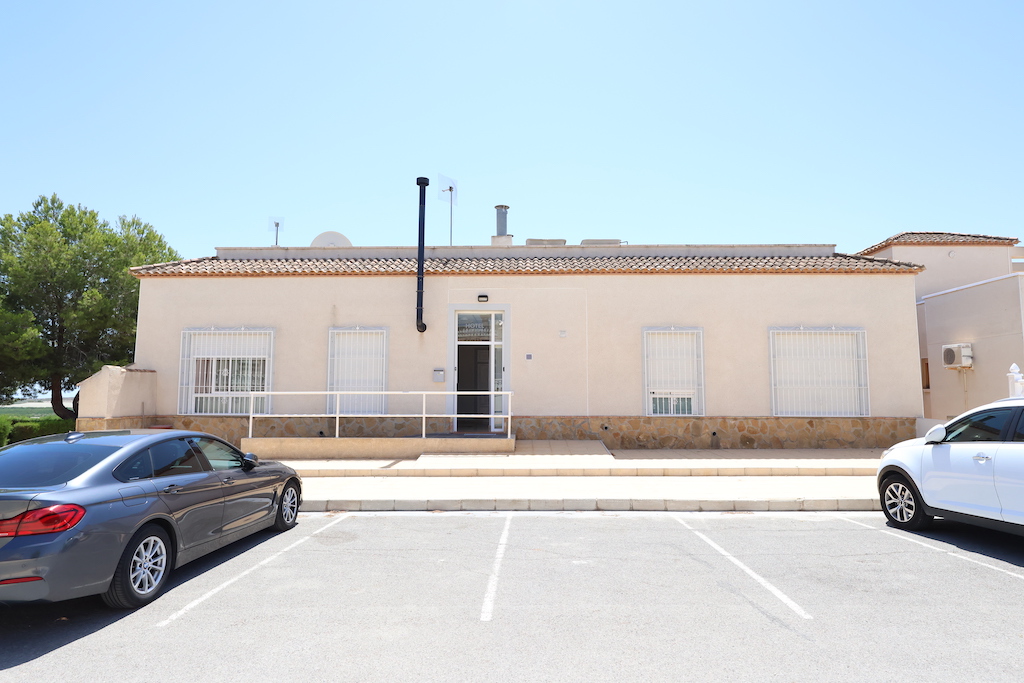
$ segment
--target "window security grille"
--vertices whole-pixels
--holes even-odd
[[[179,388],[179,414],[248,414],[250,410],[250,391],[269,391],[273,340],[273,331],[266,329],[207,329],[182,331],[181,376]],[[268,397],[254,397],[252,404],[254,413],[265,413],[269,410]]]
[[[770,336],[772,371],[772,394],[773,414],[777,416],[857,417],[869,415],[868,368],[867,362],[866,331],[858,329],[812,328],[808,329],[771,329]]]
[[[702,331],[697,329],[652,328],[643,330],[644,348],[645,411],[648,416],[665,415],[703,415],[703,374]]]
[[[351,329],[334,329],[330,331],[328,378],[328,391],[352,391],[381,392],[386,390],[386,363],[387,329],[355,328]],[[388,411],[385,395],[369,393],[364,395],[328,396],[327,413],[367,415],[384,414]]]

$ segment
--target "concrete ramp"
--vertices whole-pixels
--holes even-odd
[[[600,440],[517,440],[514,454],[518,456],[541,455],[547,456],[558,455],[611,455],[611,453]]]
[[[368,437],[318,438],[241,438],[241,449],[245,452],[252,452],[262,459],[287,461],[292,460],[322,460],[349,459],[364,460],[383,459],[390,460],[413,459],[426,454],[505,455],[515,453],[516,439],[499,436],[475,437],[379,438]]]

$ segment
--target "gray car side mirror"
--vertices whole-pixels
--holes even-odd
[[[246,453],[243,457],[243,469],[248,470],[252,469],[258,465],[259,461],[258,457],[253,453]]]

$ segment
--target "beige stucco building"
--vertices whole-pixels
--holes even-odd
[[[906,232],[859,252],[863,255],[921,264],[926,268],[916,276],[915,286],[919,324],[919,354],[921,359],[925,417],[935,421],[945,421],[968,409],[1009,395],[1007,373],[1012,363],[1024,367],[1024,272],[1024,249],[1016,246],[1017,238],[941,232]]]
[[[460,433],[504,433],[528,439],[601,439],[608,447],[745,448],[883,446],[914,435],[922,410],[915,286],[920,267],[901,260],[835,253],[833,245],[629,245],[607,240],[571,245],[544,239],[513,246],[510,238],[495,238],[491,246],[426,248],[421,332],[417,327],[416,247],[314,247],[222,248],[212,257],[134,268],[142,286],[135,363],[130,369],[108,368],[82,384],[79,428],[169,424],[212,431],[237,442],[252,428],[254,437],[297,436],[389,437]]]

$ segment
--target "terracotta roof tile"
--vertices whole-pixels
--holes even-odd
[[[1018,243],[1018,238],[973,234],[942,232],[902,232],[859,252],[859,255],[870,255],[895,244],[912,245],[930,245],[934,246],[949,245],[1001,245],[1012,246]]]
[[[829,256],[734,257],[716,256],[661,257],[647,256],[573,257],[444,258],[425,259],[425,273],[434,275],[449,274],[567,274],[590,273],[914,273],[922,270],[922,266],[857,255],[835,254]],[[335,276],[340,275],[411,275],[416,273],[416,260],[409,258],[235,259],[205,258],[136,267],[131,269],[135,277]]]

